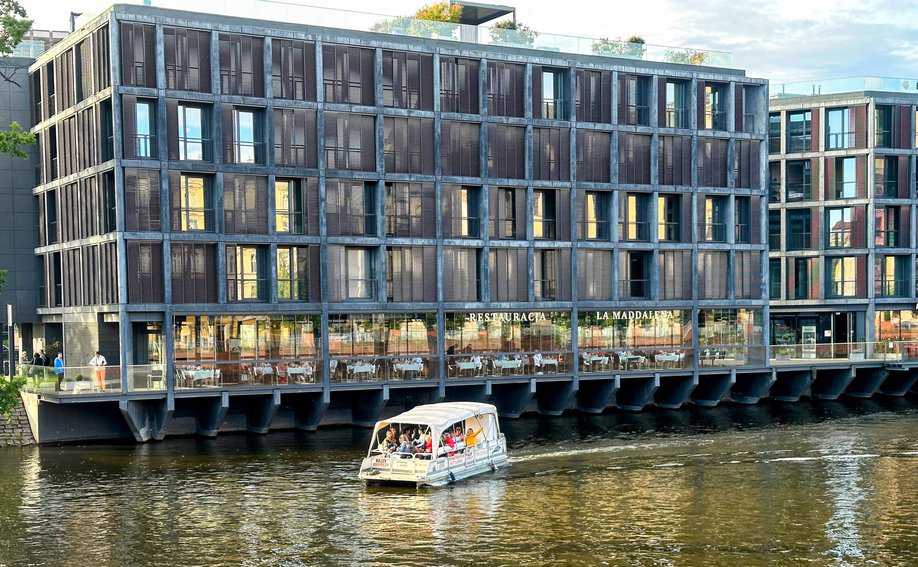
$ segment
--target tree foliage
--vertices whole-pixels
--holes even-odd
[[[23,7],[17,0],[0,0],[0,55],[10,55],[16,47],[21,41],[23,36],[31,29],[32,24],[32,20],[27,18],[26,10]]]
[[[618,39],[614,40],[605,37],[595,40],[592,45],[593,54],[600,55],[641,59],[646,52],[646,42],[641,36],[632,36],[625,40]]]
[[[17,0],[0,0],[0,56],[7,56],[11,55],[24,36],[31,28],[32,20],[27,18],[27,12]],[[16,158],[25,158],[29,155],[20,147],[35,143],[34,135],[24,130],[15,120],[4,130],[0,130],[0,154],[6,155]],[[10,82],[14,82],[11,77],[4,75],[4,79]]]
[[[536,37],[539,33],[522,23],[511,20],[504,20],[496,23],[490,30],[491,39],[496,43],[515,45],[533,45]]]
[[[1,294],[3,290],[5,285],[6,276],[7,274],[6,270],[0,270],[0,292]]]
[[[11,380],[5,376],[0,376],[0,416],[7,419],[20,404],[20,391],[26,383],[26,378],[19,376],[13,376]]]
[[[417,10],[414,17],[423,20],[458,23],[460,20],[461,10],[461,6],[457,4],[451,4],[448,2],[438,2],[423,6]]]

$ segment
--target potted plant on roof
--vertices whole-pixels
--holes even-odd
[[[535,30],[521,23],[511,20],[505,20],[496,23],[489,31],[492,42],[496,44],[513,46],[532,47],[538,34]]]

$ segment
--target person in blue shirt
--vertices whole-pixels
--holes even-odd
[[[63,354],[59,352],[56,357],[53,364],[54,368],[54,372],[56,376],[56,390],[60,391],[62,382],[64,377],[64,361]]]

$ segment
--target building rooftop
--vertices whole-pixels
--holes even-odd
[[[918,79],[883,77],[849,77],[831,79],[786,83],[771,83],[769,93],[771,98],[785,98],[807,96],[816,96],[869,91],[914,94],[918,94]]]
[[[549,52],[601,56],[648,61],[730,68],[732,62],[730,52],[712,50],[629,42],[617,39],[588,37],[489,27],[467,23],[455,23],[421,20],[411,17],[338,9],[300,3],[293,0],[250,0],[250,9],[245,10],[244,14],[257,14],[257,19],[316,26],[481,44],[541,50]],[[464,21],[489,21],[494,18],[514,13],[513,7],[466,2],[455,2],[463,6]],[[128,0],[119,4],[134,4],[181,10],[195,9],[185,1],[177,0]],[[228,16],[239,16],[241,12],[237,3],[210,3],[207,8],[210,13]],[[83,17],[78,24],[87,22],[89,18]]]

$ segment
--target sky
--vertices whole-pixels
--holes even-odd
[[[748,75],[778,82],[861,76],[918,78],[918,0],[760,0],[752,3],[739,0],[562,0],[497,0],[493,3],[516,6],[518,20],[539,31],[593,37],[626,38],[637,34],[648,43],[730,51],[733,55],[733,67],[747,70]],[[361,0],[284,0],[274,4],[263,4],[256,1],[210,0],[151,0],[153,5],[248,15],[256,13],[263,18],[296,21],[285,2],[397,15],[407,15],[432,0],[388,0],[384,2]],[[35,29],[69,29],[69,11],[99,13],[111,0],[21,0],[35,22]]]

